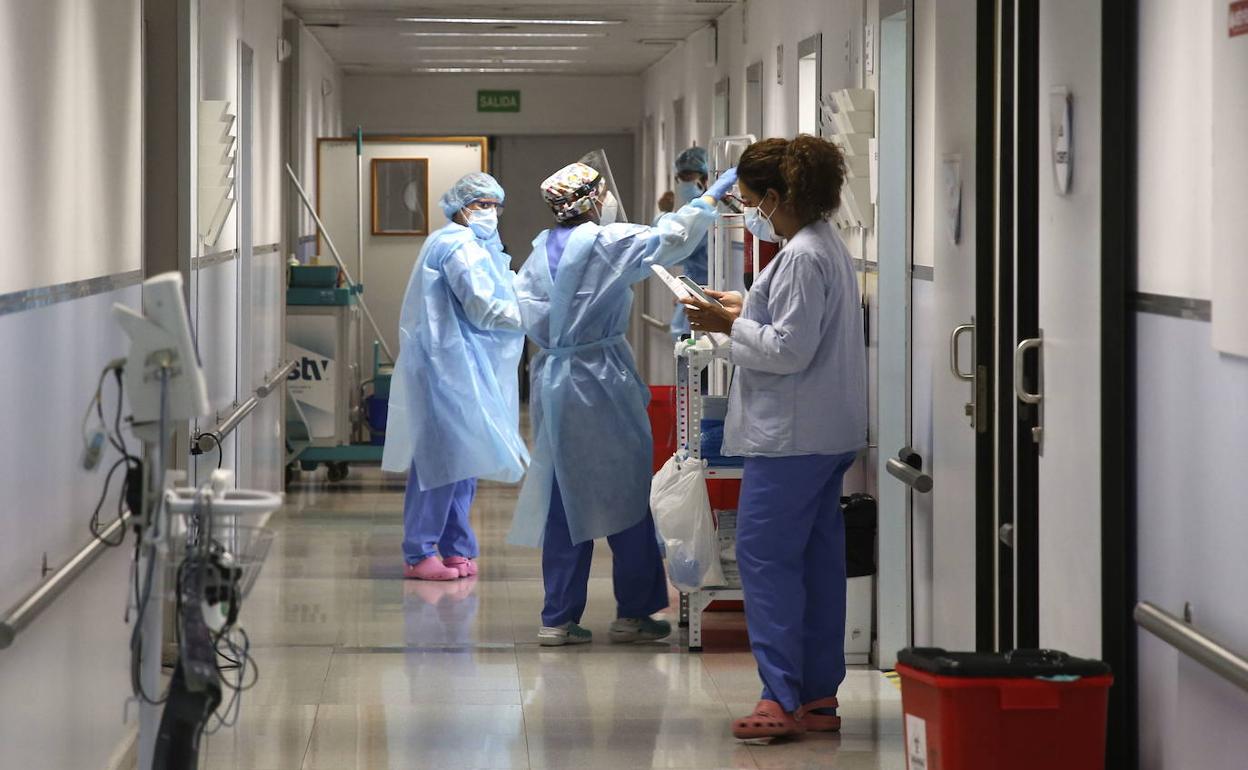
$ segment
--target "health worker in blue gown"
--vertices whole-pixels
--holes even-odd
[[[521,479],[530,456],[519,432],[518,367],[524,341],[510,258],[503,250],[497,231],[505,191],[488,173],[473,173],[461,178],[439,201],[448,223],[428,237],[413,268],[400,316],[400,351],[393,376],[383,460],[384,470],[408,473],[404,510],[405,578],[446,581],[477,574],[478,543],[468,518],[478,478],[515,483]]]
[[[695,249],[715,217],[715,202],[731,183],[691,202],[653,227],[614,222],[618,204],[597,169],[576,162],[544,181],[541,191],[559,224],[535,238],[532,255],[518,274],[516,288],[525,330],[540,350],[531,366],[530,406],[534,437],[533,463],[522,489],[509,540],[517,544],[541,548],[545,598],[539,642],[546,647],[589,642],[592,634],[579,625],[585,608],[594,538],[607,538],[612,551],[617,617],[609,629],[612,642],[658,640],[670,634],[670,624],[650,617],[668,606],[666,579],[649,505],[652,441],[646,410],[650,392],[638,373],[626,337],[633,297],[632,286],[652,275],[651,266],[677,264]]]
[[[685,299],[693,330],[729,334],[729,343],[720,346],[735,367],[729,394],[723,454],[745,457],[737,523],[737,550],[749,635],[764,689],[754,713],[732,723],[733,734],[742,739],[778,737],[805,731],[839,731],[836,694],[845,674],[844,647],[846,602],[845,527],[840,501],[843,477],[867,442],[866,354],[858,282],[849,252],[828,217],[838,208],[846,164],[840,150],[829,141],[804,135],[793,140],[771,139],[750,145],[738,162],[740,195],[747,207],[744,224],[762,241],[788,241],[756,281],[744,302],[738,293],[711,292],[725,307]]]
[[[705,148],[691,147],[680,153],[674,164],[677,183],[674,193],[676,207],[684,206],[704,194],[707,188],[709,176],[708,154]],[[704,236],[692,253],[681,265],[684,274],[701,286],[705,286],[709,278],[708,253],[708,238]],[[690,333],[690,326],[686,316],[684,304],[676,304],[669,326],[673,340],[678,340]]]

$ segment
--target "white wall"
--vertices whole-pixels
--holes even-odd
[[[561,75],[500,75],[347,76],[345,83],[344,123],[351,127],[361,124],[366,134],[466,135],[603,134],[638,131],[641,82],[636,76],[565,76]],[[520,90],[522,110],[518,113],[477,113],[477,90]]]
[[[861,80],[861,53],[863,2],[849,0],[772,0],[745,4],[726,12],[718,21],[718,62],[712,56],[714,34],[709,27],[697,32],[644,74],[643,114],[666,126],[655,162],[655,198],[671,185],[671,147],[686,147],[693,143],[708,147],[712,128],[714,85],[724,77],[730,78],[730,133],[745,131],[746,92],[745,69],[755,62],[763,61],[763,123],[765,136],[792,136],[797,132],[798,118],[797,92],[798,42],[820,32],[823,36],[822,90],[825,94],[836,89],[859,86]],[[671,137],[674,127],[673,102],[683,97],[688,137]],[[777,46],[783,44],[783,84],[777,84]]]
[[[292,88],[292,167],[300,179],[301,184],[312,196],[317,188],[316,172],[317,142],[319,138],[344,136],[343,105],[346,90],[342,71],[317,40],[300,21],[294,19],[287,29],[294,49]],[[297,193],[291,190],[290,199],[299,237],[313,236],[317,233],[314,222],[297,198]]]
[[[1217,468],[1243,468],[1248,427],[1248,361],[1215,352],[1210,323],[1141,313],[1137,330],[1137,490],[1138,590],[1140,598],[1180,616],[1185,602],[1192,602],[1195,625],[1233,649],[1248,650],[1248,616],[1236,588],[1248,583],[1242,545],[1248,540],[1238,475],[1218,473]],[[1139,79],[1139,115],[1137,240],[1139,252],[1138,278],[1140,291],[1205,299],[1212,298],[1214,243],[1228,233],[1219,230],[1210,212],[1215,196],[1212,170],[1242,138],[1213,134],[1212,125],[1222,118],[1210,84],[1236,71],[1215,74],[1214,47],[1248,44],[1248,37],[1227,38],[1225,3],[1143,0],[1140,4]],[[1139,633],[1140,767],[1144,770],[1241,767],[1248,750],[1248,697],[1147,633]]]
[[[0,468],[0,607],[7,608],[39,583],[44,553],[51,568],[60,566],[91,539],[86,526],[103,484],[103,470],[81,470],[81,417],[105,362],[125,352],[124,336],[110,319],[113,302],[138,307],[137,271],[142,267],[142,152],[141,8],[139,0],[0,0],[0,104],[5,105],[0,137],[8,155],[0,181],[0,231],[5,234],[7,254],[0,261],[0,294],[118,275],[124,286],[41,307],[0,314],[0,353],[10,364],[10,374],[0,379],[0,430],[10,444]],[[0,739],[6,766],[53,770],[104,766],[123,734],[122,703],[128,693],[127,628],[122,618],[126,599],[127,548],[107,552],[8,649],[0,651]],[[102,459],[104,470],[118,457],[110,448]],[[104,508],[115,511],[117,483]],[[109,383],[105,403],[112,405],[115,384]]]
[[[26,0],[0,1],[0,103],[5,105],[5,119],[0,121],[0,146],[7,148],[4,174],[0,180],[0,230],[5,236],[7,254],[0,269],[0,294],[138,269],[140,265],[141,231],[138,226],[141,203],[141,117],[139,0],[49,0],[33,3]]]

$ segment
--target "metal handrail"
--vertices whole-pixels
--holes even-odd
[[[97,537],[77,552],[66,564],[54,571],[33,590],[11,607],[0,620],[0,650],[11,646],[18,634],[26,628],[72,584],[77,577],[83,572],[109,547],[106,542],[114,539],[119,529],[125,527],[132,516],[127,510],[121,518],[115,520]]]
[[[1134,609],[1134,619],[1138,625],[1228,681],[1248,692],[1248,659],[1198,631],[1189,623],[1168,613],[1149,602],[1139,602]]]
[[[277,369],[274,374],[254,391],[253,395],[235,407],[231,413],[211,430],[201,432],[192,437],[191,454],[196,455],[205,453],[217,446],[259,405],[260,401],[266,397],[284,381],[297,364],[293,359]]]

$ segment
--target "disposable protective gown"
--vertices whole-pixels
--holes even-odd
[[[509,258],[496,235],[482,242],[466,227],[452,222],[428,237],[408,284],[400,319],[400,350],[391,387],[383,469],[405,473],[413,463],[419,470],[419,489],[428,490],[473,477],[512,483],[521,479],[530,456],[519,433],[518,368],[524,340]]]
[[[516,291],[526,331],[541,350],[531,364],[530,412],[534,435],[533,462],[522,489],[509,541],[534,548],[540,546],[550,506],[552,481],[556,472],[573,544],[616,534],[640,522],[648,513],[652,452],[652,439],[646,412],[650,392],[638,373],[626,337],[633,295],[631,286],[652,275],[650,265],[671,265],[686,259],[702,240],[715,216],[713,206],[700,199],[649,227],[624,223],[601,226],[587,222],[575,228],[566,245],[553,278],[547,256],[548,230],[533,241],[533,253],[517,276]]]

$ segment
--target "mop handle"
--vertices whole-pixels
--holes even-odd
[[[323,223],[317,214],[311,202],[290,165],[286,164],[286,170],[291,180],[298,192],[308,212],[313,219],[320,233],[324,238],[333,256],[349,285],[355,286],[353,279]],[[359,300],[362,311],[376,335],[378,340],[390,363],[394,363],[395,359],[361,293]]]

